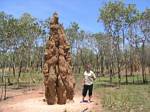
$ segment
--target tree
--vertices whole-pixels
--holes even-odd
[[[110,64],[110,56],[111,56],[110,54],[111,50],[110,45],[111,47],[111,41],[110,37],[106,34],[100,33],[98,33],[93,35],[95,37],[96,41],[95,45],[96,43],[96,49],[97,47],[96,52],[97,50],[96,55],[97,59],[96,57],[97,62],[96,60],[97,68],[97,70],[100,65],[101,67],[101,73],[104,77],[104,73],[105,69],[109,71],[108,69],[109,69],[107,65]],[[112,75],[111,73],[110,77],[112,76]],[[111,78],[110,78],[110,82],[111,82]]]
[[[103,21],[105,28],[106,32],[110,35],[111,38],[112,36],[112,53],[111,55],[112,59],[110,60],[116,60],[114,59],[114,55],[115,55],[117,63],[118,75],[118,79],[119,79],[118,81],[120,86],[121,78],[120,70],[121,72],[121,67],[120,62],[121,64],[121,60],[120,55],[121,57],[120,42],[121,37],[120,33],[123,26],[124,10],[125,6],[124,8],[124,3],[120,1],[111,2],[111,1],[104,5],[104,6],[101,10],[100,8],[100,13],[99,20],[101,19]],[[115,62],[112,62],[112,66],[113,64]]]
[[[73,67],[76,73],[77,69],[79,70],[77,71],[80,71],[79,62],[78,51],[78,47],[79,33],[79,26],[76,22],[72,22],[70,26],[68,26],[70,27],[65,30],[66,32],[66,34],[70,43],[71,49],[71,53],[75,59],[76,61],[73,62]]]
[[[41,32],[41,29],[36,19],[37,18],[32,17],[30,14],[26,13],[25,12],[19,20],[19,24],[18,22],[20,29],[20,37],[18,39],[19,43],[19,47],[17,51],[18,51],[19,61],[18,59],[19,63],[19,69],[18,78],[18,82],[19,84],[19,80],[21,73],[21,71],[23,66],[27,69],[31,68],[32,67],[32,63],[35,62],[35,61],[32,55],[30,54],[35,53],[35,43],[36,39],[40,36]],[[30,73],[31,71],[33,69],[30,69]]]

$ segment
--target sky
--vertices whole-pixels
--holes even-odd
[[[99,9],[103,7],[104,3],[108,1],[109,0],[0,0],[0,11],[4,11],[5,13],[10,14],[17,18],[19,18],[22,14],[26,12],[39,19],[40,20],[44,20],[51,16],[53,13],[54,12],[58,12],[60,19],[60,23],[63,23],[64,27],[69,27],[69,26],[71,22],[75,22],[79,24],[80,28],[86,31],[94,33],[98,32],[102,32],[104,31],[104,27],[102,23],[103,22],[97,22],[97,21],[99,14]],[[125,0],[123,1],[127,4],[136,4],[137,8],[141,11],[142,11],[146,8],[150,8],[150,0]]]

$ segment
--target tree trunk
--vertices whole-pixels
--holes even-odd
[[[119,63],[120,65],[119,61],[119,57],[117,57],[117,63],[118,75],[118,79],[119,87],[120,87],[121,80],[120,67]]]
[[[126,84],[128,84],[128,79],[127,66],[127,62],[125,65],[125,72],[126,80]]]
[[[3,85],[1,85],[1,93],[0,100],[4,99],[3,98]]]
[[[13,75],[15,79],[16,73],[15,68],[15,64],[13,64]]]
[[[120,54],[119,42],[117,42],[117,54],[116,52],[117,56],[117,68],[118,74],[118,78],[119,88],[120,86],[121,80],[120,67],[120,56],[119,52]],[[118,38],[119,38],[119,37],[118,36]]]
[[[16,76],[16,70],[15,57],[13,53],[13,57],[12,61],[13,65],[12,63],[13,75],[15,79]]]
[[[10,81],[11,69],[11,64],[9,64],[9,68],[8,77],[7,81],[8,79],[8,85],[12,85],[11,81]]]
[[[6,96],[7,88],[6,80],[6,76],[5,75],[4,87],[4,100],[6,100]]]
[[[99,75],[98,70],[99,72],[99,65],[98,61],[99,55],[97,53],[96,58],[96,75],[98,76]]]
[[[103,77],[104,75],[104,57],[102,53],[101,60],[101,73]]]
[[[143,83],[146,83],[146,79],[145,70],[145,59],[144,61],[145,55],[144,49],[145,47],[145,42],[143,42],[142,47],[142,62],[141,60],[142,64],[141,62],[142,67],[142,71]]]
[[[110,83],[112,83],[112,63],[109,68],[110,68]]]
[[[1,79],[2,83],[4,82],[4,78],[5,70],[5,63],[3,63],[2,70],[2,75]]]
[[[22,64],[23,64],[21,59],[19,69],[17,82],[17,86],[19,87],[19,82],[22,70]]]
[[[134,79],[133,72],[133,61],[131,51],[130,52],[130,76],[132,76],[133,78],[133,82],[134,84]]]

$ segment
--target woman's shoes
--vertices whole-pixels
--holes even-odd
[[[89,100],[89,103],[95,102],[89,99],[88,102]]]
[[[79,102],[82,103],[91,103],[95,101],[90,100],[83,100]]]
[[[81,101],[79,102],[81,103],[88,103],[88,100],[83,100]]]

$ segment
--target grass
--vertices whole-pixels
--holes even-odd
[[[112,84],[110,84],[109,79],[109,77],[104,77],[96,80],[95,85],[95,90],[99,95],[101,99],[101,102],[104,108],[105,112],[149,112],[150,110],[150,84],[142,84],[142,78],[140,77],[137,83],[136,79],[134,84],[132,84],[133,78],[131,77],[129,77],[129,84],[127,85],[125,85],[125,77],[122,78],[122,80],[120,88],[118,88],[117,82],[117,78],[113,78],[113,80]],[[150,78],[149,76],[148,78]]]
[[[30,85],[34,86],[39,85],[43,83],[43,74],[39,72],[32,71],[31,73],[27,73],[25,72],[21,73],[21,75],[19,81],[19,86],[22,87],[32,86]],[[18,74],[16,74],[15,78],[12,74],[8,74],[8,77],[5,77],[4,77],[3,81],[4,79],[3,83],[1,78],[0,80],[0,85],[4,84],[5,78],[6,78],[6,82],[8,85],[8,78],[10,79],[10,84],[11,82],[14,86],[17,85]]]

